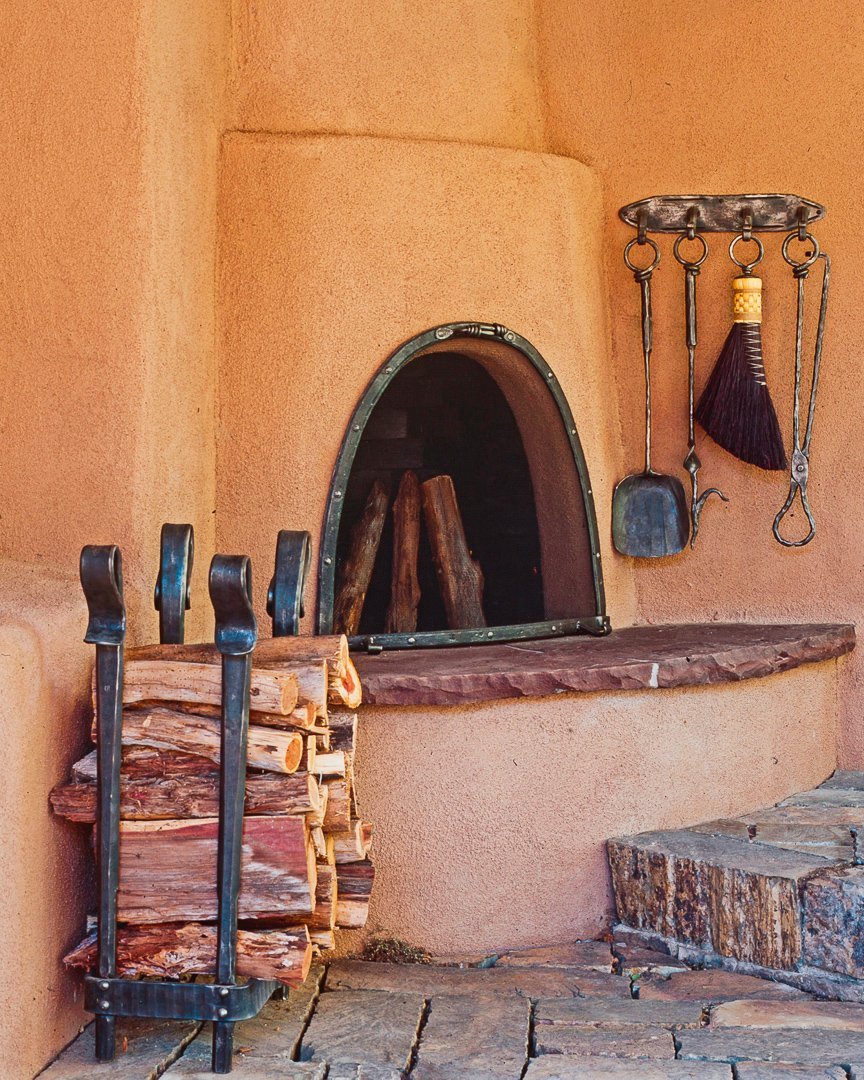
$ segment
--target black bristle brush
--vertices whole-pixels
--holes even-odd
[[[732,281],[734,322],[718,359],[698,403],[695,418],[715,442],[739,459],[766,470],[785,470],[788,463],[774,406],[768,390],[763,361],[761,331],[762,309],[762,279],[751,275],[752,265]]]

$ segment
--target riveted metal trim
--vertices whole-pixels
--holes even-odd
[[[347,426],[331,482],[323,526],[319,560],[317,629],[319,634],[331,634],[335,588],[336,552],[344,498],[335,495],[346,490],[358,446],[369,417],[394,377],[427,348],[442,341],[463,338],[487,338],[497,340],[521,353],[540,375],[557,405],[579,479],[586,516],[589,544],[591,552],[595,613],[593,617],[542,622],[462,631],[439,631],[411,634],[384,634],[351,638],[352,647],[370,649],[428,647],[557,636],[577,632],[604,634],[611,630],[606,611],[598,529],[591,485],[583,452],[570,406],[552,370],[535,347],[525,338],[501,324],[473,322],[456,322],[431,328],[404,343],[383,363],[368,385]]]

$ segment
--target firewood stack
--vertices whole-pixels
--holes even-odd
[[[253,655],[241,887],[239,897],[238,971],[241,976],[275,979],[291,987],[303,984],[315,951],[334,948],[336,927],[359,928],[365,924],[374,871],[370,858],[371,826],[357,817],[353,779],[356,717],[362,689],[343,636],[277,638],[260,641]],[[221,675],[220,656],[213,645],[160,645],[126,650],[122,753],[118,974],[164,978],[213,973],[216,953],[216,858],[218,833]],[[75,822],[92,823],[97,819],[96,750],[75,764],[71,782],[55,788],[50,797],[55,812]],[[93,969],[97,953],[94,931],[65,958],[69,966]]]

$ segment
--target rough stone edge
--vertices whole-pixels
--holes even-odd
[[[613,934],[624,933],[645,943],[660,942],[670,951],[670,955],[688,964],[708,969],[719,969],[734,973],[755,976],[769,981],[783,983],[825,999],[864,1004],[864,980],[857,980],[821,969],[803,966],[798,971],[787,971],[769,968],[749,962],[722,956],[714,952],[685,944],[652,931],[644,931],[617,922],[613,927]]]
[[[712,685],[765,677],[812,663],[838,659],[855,649],[856,637],[854,624],[794,624],[785,642],[721,646],[698,657],[712,668],[694,679],[693,656],[667,657],[656,663],[649,658],[610,666],[580,666],[577,649],[570,667],[551,660],[548,668],[518,672],[461,672],[451,675],[441,672],[436,674],[396,673],[378,670],[357,658],[364,690],[364,703],[368,706],[455,706],[477,702],[574,693],[616,692]],[[791,657],[786,649],[793,640],[800,650],[797,655]],[[753,657],[752,650],[760,650],[761,655]]]

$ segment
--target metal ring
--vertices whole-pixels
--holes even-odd
[[[696,232],[691,238],[686,231],[677,237],[673,247],[673,254],[677,261],[684,267],[696,268],[701,267],[708,255],[708,246],[707,242],[702,234]],[[696,261],[688,261],[681,256],[679,250],[681,243],[690,240],[694,240],[702,243],[702,254]]]
[[[815,236],[805,230],[804,237],[799,237],[799,233],[797,229],[787,234],[782,246],[782,255],[787,264],[797,270],[809,269],[816,261],[820,257],[821,251],[819,243]],[[788,253],[789,246],[793,240],[799,240],[800,238],[804,243],[809,242],[813,244],[813,250],[811,254],[801,262],[797,262],[791,258]]]
[[[638,267],[630,261],[629,254],[634,245],[641,244],[638,237],[631,240],[626,246],[624,250],[624,261],[626,266],[634,273],[640,273],[651,272],[659,265],[660,259],[660,252],[657,243],[649,237],[645,237],[642,245],[646,244],[653,250],[654,254],[653,260],[649,266],[642,268]]]
[[[752,242],[756,244],[758,249],[758,254],[755,260],[748,263],[740,261],[734,254],[734,250],[737,243],[746,240],[744,233],[741,233],[733,238],[729,247],[729,255],[731,260],[746,273],[750,273],[753,269],[761,261],[764,256],[764,247],[758,236],[751,235],[748,242]]]

